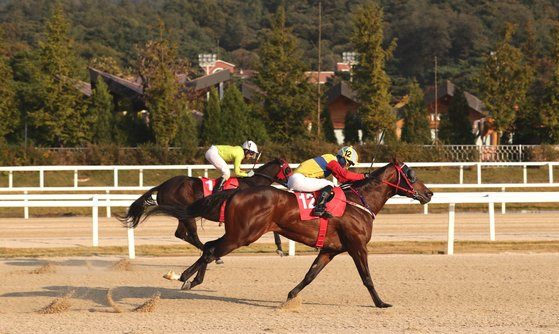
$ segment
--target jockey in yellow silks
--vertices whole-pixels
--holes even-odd
[[[354,148],[350,146],[346,146],[339,150],[336,156],[329,154],[325,154],[305,161],[300,164],[289,178],[287,184],[289,189],[297,191],[308,192],[321,191],[313,212],[314,215],[330,218],[331,214],[326,211],[326,202],[333,189],[333,183],[323,178],[333,175],[339,182],[344,183],[350,181],[356,181],[364,179],[364,175],[348,171],[349,167],[358,163],[358,155]]]
[[[254,171],[245,172],[240,169],[240,165],[243,159],[254,159],[258,153],[257,145],[252,141],[249,140],[244,142],[241,146],[217,145],[213,145],[206,151],[205,156],[206,160],[212,164],[218,170],[223,174],[216,182],[213,193],[215,193],[222,189],[224,183],[230,178],[230,171],[227,162],[233,162],[235,174],[239,177],[250,177],[254,175]]]

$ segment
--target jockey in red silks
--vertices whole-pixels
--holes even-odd
[[[349,167],[358,163],[358,155],[355,149],[349,145],[340,149],[336,155],[326,154],[304,161],[299,166],[289,178],[287,184],[289,189],[304,192],[312,192],[321,190],[320,194],[312,214],[326,218],[331,218],[332,216],[326,209],[326,203],[332,192],[334,186],[332,182],[323,178],[333,175],[339,182],[344,183],[350,181],[357,181],[365,178],[364,174],[356,173],[348,171]]]

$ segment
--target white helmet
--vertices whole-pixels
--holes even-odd
[[[242,144],[242,148],[244,149],[258,154],[259,153],[257,147],[257,146],[253,141],[249,140],[248,140]]]

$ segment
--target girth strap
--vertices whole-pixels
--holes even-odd
[[[328,219],[320,217],[319,222],[320,222],[318,236],[315,245],[316,248],[321,248],[324,246],[324,242],[326,235],[328,224]]]

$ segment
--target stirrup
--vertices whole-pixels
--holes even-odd
[[[312,212],[312,213],[314,216],[318,216],[324,218],[333,218],[332,214],[331,213],[327,211],[325,206],[321,208],[320,208],[317,206]]]

